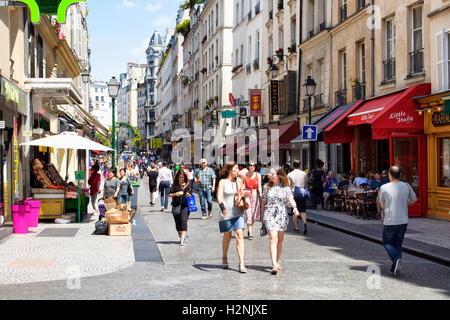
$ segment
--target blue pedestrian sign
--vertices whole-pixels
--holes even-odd
[[[304,125],[302,129],[302,139],[306,141],[317,141],[317,126],[313,125]]]

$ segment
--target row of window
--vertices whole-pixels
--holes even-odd
[[[253,52],[252,39],[252,35],[248,35],[247,50],[247,63],[249,66],[252,62],[257,60],[259,63],[260,53],[260,32],[258,29],[255,33],[254,40],[254,50]],[[240,50],[238,46],[235,52],[234,62],[234,66],[240,65],[244,65],[244,44],[240,44]],[[253,54],[255,56],[254,61],[252,58]]]

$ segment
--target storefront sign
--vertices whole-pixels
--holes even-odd
[[[450,115],[444,114],[444,112],[440,111],[439,112],[435,112],[432,117],[432,123],[435,127],[444,126],[450,125]]]
[[[278,81],[272,80],[271,83],[270,87],[271,97],[271,114],[274,115],[279,115],[279,85]]]
[[[0,76],[1,81],[0,82],[0,93],[6,100],[6,102],[10,108],[23,114],[26,114],[25,102],[26,100],[26,93],[18,88],[18,87],[3,77]]]
[[[16,198],[19,197],[19,181],[18,177],[19,165],[18,134],[18,122],[17,117],[14,117],[14,124],[13,145],[13,173],[14,185],[13,183],[14,191],[14,195]]]
[[[232,111],[228,110],[226,111],[222,111],[222,118],[235,118],[236,116],[236,111]]]
[[[391,113],[389,117],[389,120],[394,120],[396,124],[407,124],[413,122],[414,122],[414,116],[410,115],[408,115],[403,111],[396,113]]]
[[[260,89],[251,89],[249,90],[250,102],[250,116],[261,116],[262,114],[262,93]]]
[[[163,147],[163,145],[162,138],[157,138],[156,141],[156,148],[158,149],[162,149]]]

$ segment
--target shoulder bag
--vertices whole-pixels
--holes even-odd
[[[244,196],[241,196],[241,194],[239,191],[239,186],[237,181],[236,179],[237,194],[236,192],[235,199],[235,206],[241,210],[247,210],[249,207],[249,205]]]

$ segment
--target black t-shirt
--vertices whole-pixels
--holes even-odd
[[[313,186],[317,188],[323,186],[323,176],[325,175],[323,170],[317,169],[315,169],[312,173]]]
[[[172,198],[172,206],[178,206],[180,205],[184,207],[187,207],[186,193],[190,193],[191,195],[191,189],[190,184],[188,187],[184,186],[184,188],[181,186],[175,183],[171,186],[169,194],[170,193],[176,193],[180,191],[184,191],[184,195],[182,196],[176,196]]]
[[[338,185],[338,189],[340,189],[345,186],[350,184],[349,180],[345,180],[341,181]]]
[[[151,170],[147,173],[149,177],[149,185],[151,186],[155,186],[157,185],[158,171],[156,170]]]

